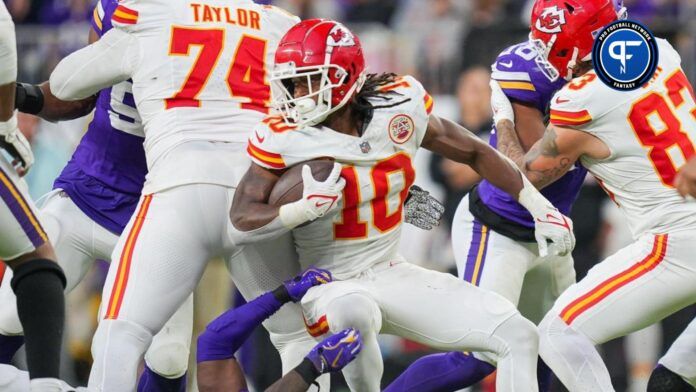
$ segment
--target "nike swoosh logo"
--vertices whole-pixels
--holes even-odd
[[[550,214],[547,214],[546,219],[550,219],[546,221],[542,221],[541,219],[537,219],[538,222],[551,224],[563,227],[570,231],[570,226],[568,222],[565,218],[565,217],[561,218],[563,222],[560,222],[558,218]],[[555,221],[551,221],[552,218]]]
[[[322,201],[318,201],[314,204],[318,209],[327,204],[331,204],[335,203],[338,197],[337,196],[317,195],[311,195],[307,197],[307,200],[317,199],[322,199]]]
[[[506,63],[500,61],[497,63],[507,68],[511,68],[513,64],[513,61],[510,61]]]
[[[556,98],[556,103],[558,104],[567,103],[565,102],[570,102],[570,100],[568,99],[563,99],[559,97]]]
[[[332,363],[332,368],[336,368],[343,352],[344,350],[344,348],[341,348],[339,352],[336,357]]]
[[[256,137],[259,142],[259,143],[263,143],[265,139],[265,137],[261,137],[258,133],[258,132],[255,131],[255,133]]]

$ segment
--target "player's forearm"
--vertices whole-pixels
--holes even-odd
[[[36,115],[48,121],[54,122],[68,120],[82,117],[90,113],[93,109],[96,102],[96,95],[83,100],[73,101],[63,101],[54,96],[50,90],[50,86],[47,81],[39,85],[35,85],[24,83],[18,83],[16,88],[15,103],[16,108],[21,112]]]
[[[515,129],[515,125],[509,120],[501,120],[496,126],[497,144],[497,148],[500,152],[511,160],[522,170],[524,169],[525,152]]]
[[[289,302],[290,298],[285,288],[282,286],[274,291],[265,294],[237,308],[228,310],[209,324],[206,329],[198,338],[197,353],[197,362],[215,361],[233,358],[234,354],[248,338],[255,328],[259,326],[262,322],[280,309],[284,303]]]
[[[50,76],[50,85],[51,93],[60,100],[68,101],[81,100],[94,95],[101,90],[128,79],[134,70],[139,50],[136,39],[129,34],[117,29],[112,29],[99,40],[69,55],[58,64]]]
[[[469,131],[463,127],[448,120],[439,118],[435,116],[431,116],[422,146],[427,149],[451,160],[469,165],[480,175],[496,186],[510,194],[516,199],[523,187],[521,175],[517,167],[498,152]]]
[[[238,363],[234,358],[223,360],[202,362],[197,365],[196,374],[198,390],[201,392],[244,392],[248,391],[244,374]]]
[[[496,150],[486,144],[482,144],[477,151],[473,160],[470,165],[479,175],[517,200],[521,191],[524,186],[521,172],[514,162],[504,156]]]
[[[13,117],[14,113],[14,96],[15,84],[16,83],[13,82],[0,86],[0,122],[7,122]]]
[[[305,392],[309,387],[320,374],[314,367],[311,362],[305,359],[302,363],[268,388],[267,387],[266,392]]]
[[[290,231],[291,227],[284,225],[279,215],[279,208],[271,205],[260,203],[245,203],[238,205],[233,205],[230,216],[232,223],[230,234],[232,241],[237,245],[243,245],[272,239],[280,236]]]

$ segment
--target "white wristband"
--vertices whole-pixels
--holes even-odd
[[[279,208],[279,217],[284,226],[290,229],[292,229],[308,221],[312,220],[312,216],[309,216],[307,207],[305,205],[305,200],[303,199],[298,200],[298,201],[284,205]]]
[[[551,202],[546,199],[531,183],[524,175],[520,173],[523,181],[523,187],[518,196],[518,202],[527,209],[534,218],[541,217],[550,209],[555,209]]]

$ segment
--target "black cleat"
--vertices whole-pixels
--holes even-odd
[[[647,392],[692,392],[696,390],[686,382],[678,375],[665,367],[659,364],[653,371],[648,383]]]

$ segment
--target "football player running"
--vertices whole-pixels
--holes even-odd
[[[313,263],[332,272],[335,282],[310,289],[301,301],[309,331],[316,338],[348,328],[358,329],[363,337],[363,351],[343,372],[352,391],[379,391],[383,365],[376,338],[378,333],[396,334],[441,349],[490,351],[498,357],[499,371],[498,387],[502,390],[536,390],[535,376],[537,341],[532,323],[522,317],[510,302],[496,294],[475,287],[452,276],[414,266],[397,253],[405,197],[416,176],[411,160],[420,145],[459,162],[466,163],[525,205],[538,220],[536,233],[541,250],[567,254],[574,243],[570,222],[521,176],[514,165],[466,130],[449,121],[431,115],[433,100],[413,77],[399,78],[392,74],[367,75],[359,39],[337,22],[315,19],[297,24],[284,36],[277,51],[271,81],[275,90],[274,105],[282,115],[266,118],[249,139],[248,151],[254,162],[239,186],[231,212],[234,240],[238,243],[261,241],[292,230],[302,266]],[[335,158],[334,170],[324,182],[315,180],[308,165],[302,168],[303,198],[280,207],[268,204],[270,192],[285,169],[302,162],[326,157]]]
[[[681,69],[679,55],[664,39],[656,39],[659,52],[658,68],[652,80],[641,88],[629,92],[614,90],[598,80],[590,61],[595,32],[619,18],[611,0],[575,1],[540,0],[534,5],[531,36],[540,53],[540,59],[561,74],[577,76],[554,96],[551,106],[551,123],[544,136],[526,155],[514,130],[514,117],[511,107],[499,89],[494,89],[499,104],[496,117],[499,143],[508,143],[519,152],[517,163],[536,186],[544,187],[562,176],[579,160],[600,182],[625,213],[635,241],[593,268],[584,279],[566,290],[540,324],[540,355],[570,391],[613,391],[608,371],[594,346],[643,328],[696,301],[696,266],[690,261],[696,247],[693,241],[696,228],[696,204],[685,202],[673,186],[676,169],[664,149],[673,145],[688,160],[694,153],[692,142],[696,136],[696,106],[692,88]],[[546,33],[539,28],[541,15],[554,14],[563,13],[558,33]],[[648,121],[653,113],[660,118],[660,122]],[[665,124],[666,129],[654,129],[652,124]]]
[[[14,24],[4,2],[0,6],[0,146],[14,158],[12,164],[0,155],[0,257],[14,273],[9,285],[16,296],[16,308],[18,319],[26,334],[26,349],[31,391],[61,391],[66,385],[58,379],[65,310],[63,291],[66,281],[63,271],[56,261],[56,255],[28,194],[27,184],[19,177],[27,172],[33,163],[34,158],[29,144],[18,128],[14,107],[17,71],[17,60]],[[3,308],[15,303],[14,297],[11,302],[3,301]],[[0,277],[5,273],[6,269],[3,264],[0,268]]]
[[[68,293],[81,281],[96,259],[109,260],[120,235],[136,208],[147,172],[142,125],[132,97],[132,82],[126,81],[99,92],[94,118],[72,157],[54,184],[55,190],[44,197],[40,212],[46,233],[54,246],[59,263],[65,272],[67,284],[65,289]],[[140,391],[185,390],[193,314],[191,296],[162,331],[155,336],[145,356],[145,367],[138,386]],[[48,82],[38,86],[18,84],[16,106],[21,111],[37,115],[50,121],[55,121],[79,117],[90,112],[95,103],[93,97],[82,101],[64,102],[52,96]],[[8,284],[12,274],[8,272],[0,286],[0,300],[7,305],[0,308],[0,363],[8,364],[23,342],[22,331],[14,304],[14,295]],[[111,18],[118,6],[117,0],[100,0],[93,13],[90,43],[95,41],[112,28]]]

